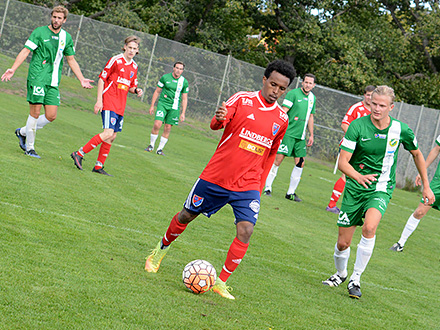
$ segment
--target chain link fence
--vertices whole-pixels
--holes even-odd
[[[219,103],[238,91],[252,91],[261,89],[264,68],[241,61],[229,56],[222,55],[162,38],[156,35],[152,35],[90,19],[83,16],[70,14],[63,28],[71,34],[75,45],[76,53],[75,57],[85,77],[96,80],[103,67],[109,58],[121,52],[121,48],[126,37],[133,34],[139,36],[142,41],[139,54],[134,58],[139,67],[138,79],[140,87],[146,92],[140,101],[149,104],[157,83],[162,75],[172,71],[174,61],[182,61],[186,64],[184,74],[189,83],[189,88],[187,117],[202,121],[209,121]],[[317,100],[315,119],[315,143],[307,153],[313,157],[331,161],[336,159],[339,142],[343,135],[340,125],[343,117],[350,106],[363,98],[322,86],[317,85],[313,91]],[[32,5],[13,0],[0,0],[0,52],[14,58],[19,53],[30,34],[37,27],[50,23],[50,9]],[[426,157],[433,146],[440,127],[440,111],[434,109],[397,102],[391,115],[408,124],[414,131],[418,139],[420,148]],[[408,152],[400,151],[397,167],[397,186],[404,186],[408,180],[413,181],[417,171]],[[65,65],[62,72],[70,77],[71,73],[69,66]],[[289,88],[299,87],[300,81],[296,78]],[[431,178],[438,161],[428,169]]]

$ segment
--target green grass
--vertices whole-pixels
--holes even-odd
[[[113,146],[105,168],[114,178],[97,175],[91,172],[98,151],[86,155],[83,172],[76,169],[69,155],[101,130],[101,119],[92,113],[96,90],[81,90],[77,81],[64,76],[61,89],[63,100],[56,121],[37,133],[36,149],[43,159],[34,159],[23,155],[13,131],[26,122],[29,107],[22,95],[26,71],[23,65],[12,83],[0,83],[0,113],[2,120],[0,159],[0,329],[435,329],[440,322],[438,290],[439,276],[439,231],[438,212],[430,211],[399,255],[388,249],[398,238],[408,217],[418,204],[420,194],[397,190],[379,227],[373,256],[362,278],[363,297],[358,301],[348,298],[346,287],[334,288],[324,287],[320,282],[334,272],[333,250],[337,234],[335,215],[324,211],[337,176],[332,174],[332,165],[308,160],[297,192],[304,202],[294,203],[284,199],[293,162],[288,158],[280,168],[272,198],[263,197],[260,216],[247,255],[227,283],[234,288],[235,301],[229,301],[211,292],[201,295],[189,293],[181,281],[181,271],[189,261],[200,258],[208,260],[220,271],[235,232],[232,209],[228,206],[209,219],[199,216],[172,246],[157,275],[144,272],[145,258],[163,234],[174,214],[179,211],[192,185],[215,150],[219,134],[209,131],[207,124],[190,121],[173,129],[164,157],[144,152],[152,125],[152,118],[146,114],[147,105],[130,99],[123,130]],[[349,266],[351,272],[360,235],[359,229],[354,236]],[[1,56],[0,73],[13,61]]]

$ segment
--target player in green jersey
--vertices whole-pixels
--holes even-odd
[[[420,202],[417,208],[409,218],[403,230],[400,238],[398,242],[393,245],[390,249],[397,252],[402,252],[405,244],[407,240],[417,227],[420,221],[427,213],[431,208],[435,209],[440,210],[440,163],[439,163],[436,170],[434,177],[430,183],[430,187],[435,195],[435,203],[428,205],[426,205],[423,199]],[[440,134],[436,140],[436,144],[429,154],[426,160],[426,169],[430,166],[440,153]],[[421,185],[421,178],[418,174],[415,181],[416,186]]]
[[[350,246],[356,226],[362,226],[362,236],[358,245],[354,269],[348,284],[349,296],[357,299],[361,297],[360,284],[360,278],[370,259],[374,248],[376,230],[382,217],[385,212],[395,186],[395,177],[398,149],[401,143],[412,155],[423,184],[423,198],[426,205],[435,201],[434,195],[430,188],[423,156],[417,145],[417,141],[412,130],[405,124],[393,118],[389,114],[394,106],[394,90],[387,86],[379,86],[373,92],[371,102],[371,114],[355,120],[350,124],[342,143],[339,164],[339,169],[348,177],[342,204],[337,223],[339,230],[337,242],[334,251],[334,260],[337,272],[322,283],[332,287],[339,286],[348,277],[347,265],[350,254]]]
[[[264,190],[264,195],[271,196],[272,188],[272,184],[277,174],[278,169],[285,157],[294,157],[295,165],[291,174],[289,188],[284,198],[298,202],[302,201],[295,193],[300,181],[304,165],[304,161],[306,154],[306,146],[309,147],[313,145],[314,139],[313,130],[316,99],[314,95],[311,91],[315,86],[315,76],[309,73],[305,75],[301,88],[297,88],[287,93],[282,106],[287,113],[289,118],[289,125],[278,151],[275,161],[267,178]],[[307,144],[305,143],[306,131],[307,127],[310,134]]]
[[[24,150],[26,155],[38,158],[41,158],[35,151],[34,146],[36,130],[43,128],[45,125],[55,120],[57,113],[57,109],[60,103],[60,96],[58,88],[62,70],[64,55],[70,67],[84,88],[92,88],[91,84],[92,80],[85,79],[82,74],[79,66],[74,57],[75,52],[72,39],[69,33],[62,29],[62,25],[67,21],[68,10],[62,6],[53,7],[51,14],[51,23],[47,26],[38,27],[33,31],[22,50],[17,56],[13,65],[1,77],[2,81],[9,81],[19,67],[32,51],[33,53],[29,68],[27,82],[27,100],[30,106],[30,112],[25,126],[15,130],[15,133],[19,140],[20,147]],[[40,116],[41,107],[44,106],[45,114]]]
[[[179,121],[184,121],[188,100],[188,82],[182,75],[185,66],[183,62],[177,61],[173,66],[173,72],[163,75],[160,79],[152,98],[151,106],[148,112],[152,115],[155,112],[155,120],[150,137],[150,145],[144,150],[148,152],[153,152],[154,148],[162,123],[165,123],[164,130],[156,153],[159,155],[164,155],[163,150],[168,140],[172,125],[178,125]],[[155,102],[159,98],[156,113],[154,107]],[[180,114],[180,103],[182,107],[182,110]]]

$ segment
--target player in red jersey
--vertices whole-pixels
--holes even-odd
[[[363,101],[358,102],[351,106],[345,115],[342,122],[341,127],[345,134],[351,122],[356,119],[370,114],[371,112],[370,101],[371,103],[371,96],[376,86],[368,85],[364,91],[364,97]],[[339,215],[340,209],[336,205],[336,204],[345,188],[346,178],[345,174],[342,174],[340,178],[336,182],[333,189],[329,204],[326,208],[326,211],[334,213]]]
[[[112,144],[116,137],[118,132],[122,131],[123,121],[123,117],[125,109],[128,92],[142,96],[143,91],[136,86],[138,85],[137,74],[138,67],[133,59],[139,50],[140,39],[135,36],[130,36],[125,39],[124,47],[122,49],[124,53],[112,57],[107,63],[104,69],[99,76],[97,96],[97,101],[94,107],[94,114],[101,112],[103,124],[103,132],[94,136],[82,147],[77,151],[73,152],[71,156],[78,169],[82,170],[82,162],[84,155],[92,150],[101,144],[97,161],[92,171],[93,172],[110,176],[103,168]]]
[[[147,259],[145,269],[149,272],[157,272],[161,261],[167,252],[170,244],[184,231],[188,224],[201,213],[209,217],[228,203],[232,206],[235,216],[236,236],[229,248],[224,266],[212,290],[229,299],[234,299],[225,283],[245,255],[259,213],[261,192],[276,155],[279,145],[288,125],[288,117],[276,101],[285,91],[296,75],[292,65],[284,61],[276,60],[268,65],[264,73],[262,90],[255,92],[240,92],[235,94],[225,103],[217,109],[210,125],[213,130],[225,128],[216,151],[191,190],[182,210],[173,217],[165,234]]]

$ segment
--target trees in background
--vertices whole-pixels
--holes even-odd
[[[239,59],[262,66],[276,58],[283,58],[293,63],[301,76],[310,71],[315,73],[319,84],[359,95],[366,84],[388,84],[394,87],[399,99],[412,104],[421,104],[440,109],[440,34],[438,30],[440,23],[440,7],[439,0],[422,1],[414,0],[200,0],[128,0],[119,1],[97,0],[60,1],[73,13],[149,33],[222,54],[229,54]],[[26,1],[40,5],[53,6],[57,1]]]

